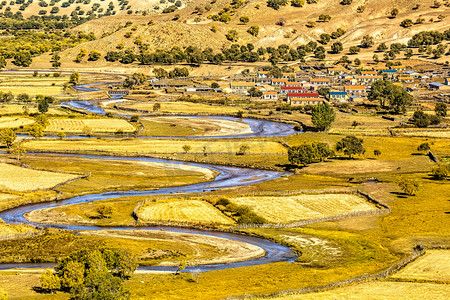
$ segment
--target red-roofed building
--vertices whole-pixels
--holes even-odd
[[[288,102],[290,99],[291,98],[318,98],[321,96],[317,93],[308,93],[304,92],[306,93],[289,93],[288,92],[287,97]]]
[[[284,86],[286,87],[281,87],[280,93],[282,94],[295,93],[304,93],[309,92],[300,86]]]

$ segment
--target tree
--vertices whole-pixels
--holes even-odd
[[[403,28],[407,28],[410,27],[414,25],[414,22],[410,19],[407,19],[403,20],[400,24],[400,26],[405,27]]]
[[[325,22],[329,22],[331,20],[331,16],[327,14],[321,14],[318,19],[320,20],[318,21]]]
[[[185,146],[184,144],[182,148],[183,150],[186,154],[193,148],[191,146],[186,144]]]
[[[291,6],[298,7],[303,7],[305,4],[305,0],[291,0]]]
[[[448,164],[439,164],[439,165],[432,167],[431,172],[433,177],[438,180],[442,180],[447,179],[449,173],[450,167],[450,165]]]
[[[393,8],[390,13],[390,17],[392,18],[396,18],[399,13],[399,12],[398,8]]]
[[[363,140],[358,138],[354,136],[348,136],[337,142],[336,147],[335,147],[337,151],[342,152],[350,158],[352,158],[352,155],[363,154],[365,153],[365,150],[363,146]]]
[[[20,51],[14,55],[14,59],[13,64],[17,65],[15,66],[27,67],[31,65],[32,61],[32,57],[30,52],[28,51],[22,50]]]
[[[7,63],[4,57],[5,56],[0,56],[0,69],[1,69],[5,68]]]
[[[13,144],[17,137],[15,132],[13,129],[9,128],[5,129],[0,130],[0,137],[2,144],[4,144],[9,150]]]
[[[396,113],[404,113],[406,110],[406,106],[412,102],[412,96],[406,92],[406,90],[400,86],[397,86],[386,80],[378,80],[373,84],[369,93],[368,98],[371,101],[379,101],[381,106],[385,107],[388,106]]]
[[[44,134],[44,127],[40,124],[35,124],[30,127],[29,132],[30,136],[32,136],[36,138],[42,137]]]
[[[216,89],[220,88],[220,86],[217,82],[213,82],[212,84],[211,82],[211,88]]]
[[[239,20],[240,20],[241,23],[245,24],[249,22],[249,17],[247,16],[241,16]]]
[[[152,108],[154,112],[159,111],[161,108],[161,104],[160,103],[156,103],[152,106],[154,107]]]
[[[61,131],[62,132],[58,132],[57,135],[61,140],[66,137],[66,134],[65,133]]]
[[[236,153],[236,155],[245,155],[246,153],[250,148],[250,146],[246,145],[241,145]]]
[[[379,157],[381,155],[381,151],[377,149],[375,149],[374,152],[373,152],[376,157]]]
[[[113,214],[114,210],[112,206],[110,205],[101,205],[96,209],[98,214],[99,214],[99,218],[103,219],[107,218],[111,218],[111,217]]]
[[[251,97],[261,97],[263,93],[263,92],[258,89],[254,87],[253,87],[249,89],[248,92]]]
[[[44,99],[39,102],[38,107],[39,112],[42,114],[46,113],[48,111],[49,105],[47,99],[44,98]]]
[[[418,151],[429,151],[430,149],[430,147],[428,143],[424,143],[420,144],[417,148]]]
[[[378,48],[377,46],[377,51],[379,52],[383,52],[387,50],[388,48],[386,44],[387,43],[382,42],[384,43],[379,44]]]
[[[434,110],[436,115],[440,117],[446,117],[447,115],[447,106],[446,104],[442,102],[438,102],[436,105]]]
[[[238,39],[238,32],[235,30],[229,30],[227,34],[226,33],[226,37],[229,41],[236,42]]]
[[[24,155],[26,153],[26,149],[23,145],[22,142],[18,142],[13,144],[10,150],[10,153],[16,156],[17,156],[17,160],[20,160],[20,157]]]
[[[313,142],[312,145],[313,148],[315,153],[316,159],[320,160],[318,161],[323,161],[330,157],[334,156],[334,151],[330,149],[329,145],[327,143],[321,142]]]
[[[256,37],[259,35],[259,26],[255,25],[253,25],[246,31],[250,34]]]
[[[40,278],[40,282],[43,289],[50,291],[53,295],[54,290],[59,290],[61,287],[61,282],[60,278],[56,275],[55,275],[51,269],[47,268],[43,273]]]
[[[299,146],[295,146],[288,149],[288,158],[291,164],[295,165],[299,165],[301,164],[305,166],[306,166],[314,161],[315,156],[314,154],[314,150],[312,146],[305,143]]]
[[[365,48],[369,48],[373,46],[374,44],[374,38],[372,36],[366,35],[365,35],[361,41],[361,47]]]
[[[361,48],[357,46],[352,46],[349,48],[349,52],[352,54],[356,54],[361,51]]]
[[[330,127],[335,118],[335,113],[332,107],[327,104],[328,103],[322,103],[324,104],[319,104],[314,107],[312,113],[311,120],[315,127],[321,131],[322,131]]]
[[[101,53],[95,50],[93,50],[89,53],[88,60],[91,61],[96,61],[101,57]]]
[[[80,76],[78,72],[75,72],[71,74],[69,81],[69,83],[73,84],[77,84],[79,82],[80,78]]]
[[[339,52],[343,51],[343,46],[341,42],[336,42],[332,44],[331,49],[334,53],[341,53]]]
[[[412,122],[416,127],[423,128],[428,127],[430,124],[430,120],[427,114],[426,114],[421,110],[417,110],[419,111],[415,111],[412,118]]]
[[[413,196],[415,195],[418,190],[419,190],[420,186],[419,182],[415,179],[406,177],[407,176],[401,176],[399,179],[399,180],[398,184],[402,191],[408,195]]]

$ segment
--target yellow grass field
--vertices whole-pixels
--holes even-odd
[[[450,250],[427,250],[425,255],[419,258],[413,262],[409,264],[404,268],[397,273],[392,276],[393,278],[397,278],[419,280],[427,280],[450,281]]]
[[[174,153],[184,153],[183,146],[189,144],[192,148],[189,153],[203,153],[203,147],[206,147],[206,153],[226,153],[235,154],[242,145],[248,145],[249,149],[246,153],[250,154],[257,153],[273,153],[284,154],[288,151],[279,143],[260,140],[241,141],[235,140],[216,140],[212,141],[208,140],[161,140],[157,139],[145,140],[132,140],[124,139],[122,140],[90,140],[68,141],[49,141],[39,140],[28,141],[26,144],[27,149],[31,150],[58,151],[105,151],[122,154],[146,154],[159,153],[163,154]]]
[[[263,299],[282,300],[292,300],[309,299],[313,300],[320,299],[365,299],[363,300],[396,299],[420,300],[427,299],[442,300],[450,298],[450,285],[425,283],[395,282],[375,282],[370,282],[352,285],[328,291],[308,294],[283,296],[271,298],[265,298]],[[262,298],[254,298],[258,300]]]
[[[13,104],[3,104],[1,105],[0,106],[0,115],[24,114],[24,110],[23,105]],[[53,115],[67,115],[67,113],[61,110],[56,109],[52,108],[49,108],[48,113],[48,114]],[[30,114],[33,113],[37,113],[38,111],[37,107],[28,105],[27,107]]]
[[[160,110],[161,112],[183,114],[193,114],[197,113],[216,114],[233,114],[237,113],[239,109],[233,107],[227,106],[220,106],[197,103],[185,102],[179,101],[181,102],[159,102],[161,106]],[[121,107],[142,110],[149,111],[153,111],[153,105],[157,102],[141,102],[131,103],[127,102],[129,103],[118,105]]]
[[[52,172],[34,170],[13,165],[4,163],[0,163],[0,190],[9,190],[21,192],[53,188],[56,185],[75,178],[79,177],[78,175],[64,174]]]
[[[35,122],[33,119],[18,117],[3,117],[1,118],[0,119],[0,129],[7,128],[17,128],[21,126],[24,126],[29,125]]]
[[[294,221],[335,216],[348,213],[355,212],[375,210],[377,208],[372,205],[363,198],[352,194],[302,194],[304,195],[282,196],[260,196],[235,198],[229,199],[234,203],[251,207],[254,212],[273,223],[289,223]]]
[[[37,230],[36,229],[30,226],[24,225],[13,225],[7,224],[0,220],[0,240],[11,237],[15,235],[24,234],[30,232],[34,232]]]
[[[388,129],[377,129],[351,128],[331,128],[328,132],[328,133],[333,134],[346,135],[367,136],[390,136],[390,133]]]
[[[234,221],[224,215],[210,204],[204,201],[198,200],[172,199],[168,199],[166,200],[161,200],[153,202],[152,201],[148,201],[137,210],[136,213],[140,221],[147,222],[152,222],[165,221],[187,223],[212,223],[229,225],[234,224]]]
[[[114,133],[120,131],[127,133],[133,132],[137,129],[125,120],[119,119],[52,119],[48,121],[50,124],[46,127],[46,131],[51,132],[59,132],[78,133],[82,133],[88,131],[93,132]]]

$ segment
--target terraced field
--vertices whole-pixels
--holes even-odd
[[[51,123],[47,126],[46,131],[53,132],[83,133],[86,132],[113,133],[120,131],[127,133],[135,132],[136,128],[125,120],[119,119],[52,119],[48,121]]]
[[[17,128],[21,126],[24,126],[32,124],[35,122],[33,119],[21,117],[3,117],[1,118],[0,119],[0,129],[7,128]]]
[[[0,116],[3,115],[19,115],[24,114],[24,107],[23,105],[15,104],[3,104],[1,105],[0,106]],[[48,114],[53,115],[68,115],[65,111],[57,109],[51,108],[49,108],[48,113]],[[30,114],[39,112],[38,111],[37,106],[29,105],[28,104],[26,108]]]
[[[214,224],[220,224],[229,225],[234,224],[234,221],[224,215],[210,204],[204,201],[198,200],[176,199],[166,199],[168,200],[151,201],[147,201],[135,212],[141,222],[172,222],[191,223]]]
[[[0,190],[8,190],[22,192],[47,189],[51,188],[59,184],[78,177],[79,175],[66,174],[44,171],[35,170],[4,163],[0,163]]]
[[[361,197],[351,194],[316,194],[312,195],[304,194],[303,195],[283,196],[255,196],[235,198],[229,199],[234,203],[240,205],[245,205],[251,207],[254,212],[263,217],[270,222],[275,223],[289,223],[295,221],[336,216],[349,213],[376,210],[376,207],[371,204]]]
[[[178,102],[157,102],[160,103],[160,112],[180,114],[193,114],[197,113],[202,114],[234,114],[239,111],[237,108],[228,106],[206,105],[208,104],[185,102],[180,101]],[[128,103],[119,105],[119,107],[123,107],[125,108],[146,111],[153,111],[153,107],[156,102],[126,102]]]

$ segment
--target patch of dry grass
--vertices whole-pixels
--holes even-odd
[[[234,224],[234,221],[224,215],[217,209],[207,202],[199,200],[175,199],[164,199],[166,200],[152,201],[147,201],[135,212],[141,222],[171,222],[213,224],[222,224],[229,225]]]
[[[303,195],[281,196],[260,196],[248,197],[232,198],[231,201],[239,205],[246,205],[252,208],[254,212],[273,223],[288,223],[300,220],[320,218],[339,215],[353,212],[368,211],[377,209],[373,205],[369,204],[364,198],[351,194],[301,194]]]
[[[450,130],[446,129],[430,129],[432,128],[424,129],[415,129],[409,128],[411,129],[398,129],[392,130],[397,134],[402,136],[419,137],[441,138],[450,138]]]
[[[0,115],[13,115],[24,114],[25,112],[23,107],[25,107],[23,105],[13,104],[4,104],[0,105]],[[61,110],[52,108],[49,108],[48,113],[48,114],[53,115],[67,115],[67,113]],[[37,106],[29,104],[31,105],[27,105],[27,109],[30,114],[34,113],[38,113],[38,111]]]
[[[53,119],[49,120],[50,124],[47,126],[46,131],[53,132],[65,132],[74,133],[93,132],[97,132],[114,133],[118,131],[127,132],[133,132],[137,129],[125,120],[119,119]]]
[[[78,175],[66,174],[51,172],[35,170],[4,163],[0,163],[0,189],[22,192],[47,189],[51,188],[59,184],[78,177]]]
[[[419,280],[427,280],[450,281],[450,250],[427,250],[425,255],[419,258],[413,262],[409,264],[404,268],[397,273],[392,276],[393,278],[397,278]]]

